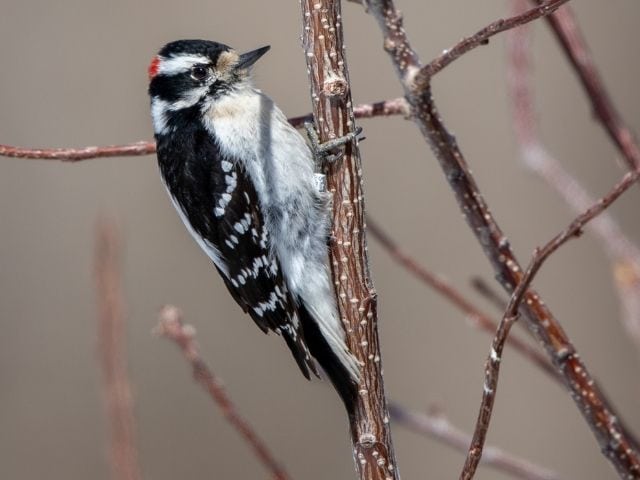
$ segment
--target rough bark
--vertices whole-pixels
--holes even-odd
[[[342,158],[328,167],[326,172],[328,188],[333,196],[333,238],[330,249],[331,266],[340,313],[347,335],[348,346],[361,364],[361,378],[355,413],[349,418],[354,458],[358,475],[362,479],[399,479],[392,442],[382,376],[382,368],[377,328],[377,299],[370,275],[365,232],[361,161],[357,142],[350,142],[345,149]],[[310,81],[314,119],[321,142],[344,135],[355,128],[349,80],[344,52],[340,1],[331,0],[302,0],[303,28],[303,43]]]

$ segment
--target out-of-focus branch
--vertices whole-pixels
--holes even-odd
[[[614,277],[620,302],[623,310],[622,317],[624,324],[636,345],[640,350],[640,265],[637,257],[633,259],[622,259],[614,265]]]
[[[533,90],[530,82],[531,68],[531,55],[528,29],[525,27],[511,32],[507,35],[509,95],[511,99],[515,131],[523,163],[533,172],[538,175],[559,194],[573,212],[581,212],[593,203],[593,199],[582,185],[552,156],[541,142],[536,125]],[[622,320],[636,346],[640,348],[640,249],[624,234],[611,214],[604,212],[587,227],[593,233],[612,260],[615,280],[622,307]],[[522,9],[527,5],[528,0],[518,0],[512,3],[513,10]]]
[[[427,269],[414,258],[402,250],[400,246],[385,232],[383,228],[369,216],[367,216],[367,230],[380,244],[387,253],[398,263],[422,282],[438,293],[465,314],[470,323],[475,327],[493,335],[499,324],[485,314],[468,299],[457,289],[443,278]],[[521,355],[526,358],[552,378],[560,383],[563,383],[552,364],[536,349],[516,337],[510,336],[507,343]]]
[[[640,165],[640,149],[631,131],[620,117],[605,87],[587,44],[581,32],[572,9],[567,4],[553,15],[546,17],[564,51],[584,87],[594,112],[623,156],[629,167],[636,170]],[[531,0],[535,3],[541,4],[543,0]]]
[[[140,141],[128,144],[107,146],[100,147],[96,146],[74,148],[44,148],[40,149],[19,147],[6,145],[0,145],[0,156],[13,158],[59,160],[65,162],[74,162],[96,158],[140,156],[153,154],[156,150],[155,142],[149,141]],[[362,104],[354,107],[353,111],[356,118],[370,118],[384,116],[402,115],[408,116],[409,108],[405,99],[401,97],[367,104]],[[301,116],[289,118],[289,122],[296,128],[302,127],[304,123],[313,121],[312,113]]]
[[[507,300],[503,299],[499,292],[493,288],[494,287],[482,278],[478,276],[471,277],[471,285],[477,293],[481,295],[487,300],[492,303],[495,308],[503,312],[506,308],[507,304]]]
[[[473,478],[481,457],[492,413],[498,381],[503,348],[511,327],[519,315],[518,311],[535,276],[546,260],[558,249],[572,238],[580,236],[585,225],[611,205],[616,200],[640,177],[640,169],[628,173],[603,197],[575,219],[568,227],[553,238],[543,247],[535,251],[533,257],[522,278],[512,294],[493,341],[490,353],[485,364],[485,379],[482,400],[473,437],[460,479],[469,480]],[[625,478],[640,478],[640,462],[630,454],[633,445],[626,443],[623,455],[613,459],[619,471],[625,470]],[[601,420],[608,423],[602,426],[610,430],[611,435],[619,440],[622,434],[615,418],[609,417]],[[582,396],[590,396],[590,391],[582,390]]]
[[[465,53],[479,46],[488,44],[490,38],[495,35],[515,28],[547,15],[556,10],[569,0],[549,0],[540,3],[540,5],[508,18],[496,20],[473,35],[462,39],[450,49],[445,49],[442,54],[423,67],[416,77],[416,85],[420,88],[427,86],[432,76],[439,72]]]
[[[326,170],[328,190],[332,193],[333,214],[332,223],[333,228],[329,251],[331,271],[335,287],[338,308],[345,330],[348,347],[360,364],[360,379],[354,407],[349,417],[352,445],[357,474],[361,480],[398,480],[399,475],[394,452],[385,395],[378,331],[377,298],[370,275],[365,233],[364,210],[365,205],[362,184],[362,164],[357,140],[348,143],[340,160],[327,166]],[[303,45],[307,66],[315,125],[321,142],[346,135],[355,129],[351,90],[343,40],[341,5],[340,0],[302,0]]]
[[[133,408],[133,399],[127,370],[125,328],[127,314],[121,283],[121,239],[117,228],[112,221],[101,220],[97,226],[94,259],[94,275],[96,284],[98,315],[98,342],[104,385],[104,392],[110,436],[110,453],[112,476],[113,480],[138,480],[142,478],[139,465],[135,434],[136,429]]]
[[[461,452],[466,453],[472,438],[469,434],[455,427],[442,412],[438,411],[427,414],[416,412],[402,407],[394,403],[390,403],[390,412],[393,420],[398,424],[413,431],[432,438]],[[560,475],[553,471],[534,464],[527,460],[511,454],[495,446],[485,446],[481,463],[502,472],[523,480],[560,480]]]
[[[471,325],[493,335],[499,324],[482,312],[458,290],[439,276],[429,271],[415,259],[401,249],[381,227],[368,216],[367,221],[367,231],[376,239],[392,258],[417,278],[440,294],[463,312]],[[563,379],[551,363],[536,349],[510,334],[507,338],[507,344],[524,357],[528,359],[536,366],[563,387]],[[479,278],[474,278],[471,283],[477,291],[487,298],[500,310],[504,311],[508,303],[502,299],[495,290]],[[634,436],[619,419],[620,426],[625,436],[637,449],[639,444]],[[640,303],[640,296],[629,295],[624,297],[630,302]],[[628,279],[620,278],[620,283],[637,281],[635,275]],[[622,276],[626,273],[621,269],[616,272]],[[612,416],[619,418],[615,410]],[[640,304],[635,306],[640,309]],[[597,217],[592,221],[597,221]]]
[[[443,170],[468,224],[491,263],[501,284],[509,293],[520,283],[523,273],[506,237],[498,225],[482,195],[455,138],[446,128],[433,100],[430,87],[416,88],[414,80],[421,67],[420,60],[410,44],[402,23],[402,17],[392,0],[368,0],[368,9],[376,19],[384,36],[384,46],[395,68],[411,107],[412,117],[430,145]],[[545,348],[566,387],[594,434],[603,452],[620,474],[627,477],[636,475],[635,469],[640,462],[640,454],[627,433],[620,425],[617,417],[563,329],[541,298],[534,291],[527,291],[521,309],[530,332]]]
[[[274,480],[288,480],[289,477],[283,466],[278,463],[266,444],[240,414],[223,387],[221,382],[208,367],[201,357],[195,338],[195,332],[194,328],[183,323],[181,310],[172,306],[164,306],[159,315],[159,323],[154,332],[171,340],[179,347],[192,369],[194,378],[218,406],[227,420],[251,448],[258,459],[270,473]]]

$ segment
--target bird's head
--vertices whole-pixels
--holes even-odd
[[[160,133],[167,128],[168,115],[172,112],[177,112],[196,107],[203,108],[225,95],[248,84],[250,70],[254,63],[270,49],[269,45],[243,54],[238,53],[227,45],[215,42],[202,40],[178,40],[165,45],[153,59],[148,69],[150,83],[149,88],[152,104],[152,114],[156,133]]]

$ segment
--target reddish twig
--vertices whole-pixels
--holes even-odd
[[[125,333],[126,309],[121,284],[121,242],[118,230],[112,222],[100,221],[96,228],[96,236],[94,268],[97,296],[98,318],[98,343],[104,383],[104,391],[110,435],[110,454],[113,480],[141,480],[141,475],[135,438],[135,419],[133,411],[133,399],[127,370]]]
[[[462,39],[450,49],[445,49],[442,54],[423,67],[416,77],[416,85],[420,88],[424,88],[429,82],[432,76],[439,72],[465,53],[479,46],[488,44],[490,38],[495,35],[515,28],[526,24],[541,17],[549,15],[569,0],[548,0],[543,2],[538,6],[508,18],[496,20],[473,35]]]
[[[541,142],[537,128],[534,107],[533,91],[529,80],[531,72],[531,55],[527,28],[522,28],[511,32],[507,35],[509,95],[512,101],[513,122],[523,163],[555,190],[572,210],[577,213],[584,210],[593,203],[593,199],[586,190],[548,151]],[[625,327],[636,344],[640,349],[640,288],[640,250],[624,233],[613,217],[605,212],[589,224],[589,229],[596,237],[612,260],[614,267],[614,277],[623,311],[622,319]],[[528,4],[527,0],[519,0],[512,3],[513,10],[521,9]]]
[[[629,167],[636,170],[640,165],[640,149],[631,131],[623,121],[616,109],[605,87],[586,42],[578,25],[572,9],[567,5],[557,11],[554,15],[548,16],[547,20],[584,87],[593,110],[614,143],[620,151]],[[542,0],[531,0],[540,5]]]
[[[141,156],[152,154],[156,152],[155,142],[143,141],[139,141],[131,144],[107,146],[101,147],[94,146],[77,148],[46,148],[42,149],[24,148],[4,145],[0,145],[0,156],[29,159],[43,159],[60,160],[66,162],[75,162],[83,160],[108,157]]]
[[[0,156],[15,158],[57,160],[65,162],[74,162],[91,159],[111,157],[143,156],[155,153],[156,149],[155,141],[140,141],[134,143],[100,147],[95,146],[75,148],[47,148],[39,149],[0,145]],[[407,116],[409,112],[408,104],[403,97],[355,106],[353,111],[356,118],[369,118],[382,116],[403,115]],[[305,122],[312,122],[313,118],[311,114],[289,118],[289,122],[296,128],[302,127]]]
[[[499,325],[478,308],[451,284],[438,275],[434,274],[405,252],[391,238],[371,217],[367,215],[367,230],[380,244],[391,257],[417,278],[438,293],[465,314],[473,326],[493,335]],[[508,337],[508,342],[511,347],[538,367],[545,373],[558,382],[563,383],[561,379],[551,363],[536,349],[516,337]]]
[[[381,117],[400,115],[409,116],[409,105],[403,97],[398,98],[392,99],[366,104],[357,105],[353,109],[354,117],[358,119],[366,118]],[[301,128],[305,123],[314,121],[312,113],[301,116],[288,118],[289,123],[296,128]]]
[[[511,327],[519,315],[518,311],[535,276],[546,260],[558,249],[572,238],[580,236],[585,225],[611,205],[621,195],[640,177],[640,169],[628,173],[603,197],[575,219],[568,227],[553,238],[543,247],[536,250],[520,282],[513,292],[492,343],[491,351],[485,365],[485,378],[483,396],[473,437],[460,479],[469,480],[473,478],[481,457],[492,413],[499,376],[503,348]],[[603,423],[602,428],[606,428],[610,437],[624,443],[621,454],[619,444],[608,445],[607,456],[615,456],[613,463],[619,467],[619,471],[625,471],[625,478],[640,478],[640,463],[631,453],[632,445],[622,438],[623,432],[615,417],[608,416],[601,419]],[[582,390],[581,396],[590,396],[589,390]]]
[[[377,324],[378,320],[377,298],[370,275],[364,224],[364,196],[362,186],[362,164],[357,140],[345,145],[343,157],[326,168],[328,189],[332,194],[333,203],[332,234],[334,241],[330,242],[329,255],[339,312],[345,328],[348,347],[360,364],[360,380],[353,412],[349,416],[352,445],[357,474],[361,480],[397,480],[399,476],[388,419]],[[303,44],[308,72],[315,125],[321,142],[353,132],[355,127],[350,84],[344,46],[340,0],[302,0]]]
[[[466,453],[472,438],[469,434],[457,428],[439,411],[427,414],[416,412],[391,403],[390,412],[393,420],[399,424],[413,431],[433,438],[461,452]],[[557,480],[561,478],[559,474],[553,471],[534,464],[529,461],[508,453],[496,446],[485,446],[481,463],[502,472],[523,480]]]
[[[420,128],[440,164],[471,230],[478,240],[504,288],[510,292],[522,280],[522,271],[506,237],[495,220],[479,189],[454,136],[446,128],[433,100],[430,87],[417,89],[414,80],[421,66],[418,56],[411,46],[402,24],[402,17],[392,0],[368,0],[368,9],[376,18],[384,36],[384,44],[404,89],[405,95],[411,106],[412,118]],[[618,421],[612,408],[577,353],[571,341],[544,302],[534,291],[528,291],[522,309],[529,331],[545,347],[565,385],[586,421],[591,428],[602,450],[621,475],[633,476],[635,465],[640,461],[640,454],[626,431],[620,429],[612,430],[608,425]]]
[[[183,323],[181,310],[172,306],[164,306],[159,315],[159,323],[154,332],[171,340],[180,348],[185,358],[191,366],[194,378],[209,395],[218,406],[227,420],[242,437],[251,448],[258,459],[276,480],[287,480],[289,477],[284,468],[277,462],[264,441],[258,435],[244,418],[240,414],[218,379],[201,358],[195,338],[195,330],[189,325]]]

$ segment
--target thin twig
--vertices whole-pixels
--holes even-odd
[[[133,407],[133,398],[127,369],[125,327],[127,314],[121,283],[121,239],[117,228],[113,222],[102,220],[96,225],[94,263],[94,275],[96,284],[98,317],[98,343],[103,376],[107,415],[110,432],[110,453],[112,476],[113,480],[141,480],[141,474],[135,437],[136,428]]]
[[[459,480],[471,480],[475,474],[478,465],[482,457],[484,445],[489,426],[495,400],[503,348],[511,328],[517,319],[517,313],[505,315],[500,323],[493,339],[490,354],[485,363],[484,372],[485,376],[482,399],[474,432]],[[511,312],[509,306],[507,312]]]
[[[390,412],[393,420],[398,424],[423,435],[428,436],[465,454],[472,439],[471,435],[455,427],[440,410],[427,414],[421,413],[404,408],[394,403],[390,403]],[[502,472],[523,480],[557,480],[561,478],[559,474],[546,468],[536,465],[525,459],[516,456],[494,446],[485,446],[481,463]]]
[[[473,326],[493,335],[499,324],[485,314],[451,284],[437,274],[433,273],[408,254],[384,231],[382,227],[369,216],[367,216],[367,230],[380,244],[387,253],[398,263],[422,282],[427,285],[464,313],[466,317]],[[510,336],[508,340],[509,345],[556,381],[563,383],[561,379],[551,363],[535,348],[516,337]]]
[[[4,145],[0,145],[0,156],[16,158],[58,160],[65,162],[74,162],[91,159],[109,157],[121,157],[150,155],[156,152],[155,142],[145,141],[140,141],[134,143],[99,147],[94,146],[75,148],[46,148],[40,149],[26,148]]]
[[[572,211],[579,213],[593,203],[593,199],[583,186],[552,156],[542,143],[538,132],[535,112],[533,91],[530,80],[532,64],[528,29],[524,27],[510,32],[507,36],[509,96],[512,104],[513,123],[522,159],[525,166],[540,177],[557,192]],[[624,233],[611,214],[604,212],[587,227],[600,242],[602,247],[612,260],[615,281],[623,312],[622,321],[631,338],[640,350],[640,249]],[[527,5],[528,0],[519,0],[512,3],[512,8],[517,11]]]
[[[382,365],[377,325],[378,320],[377,299],[369,269],[364,220],[364,196],[362,186],[362,164],[357,140],[346,145],[342,158],[326,167],[328,190],[332,193],[333,219],[332,241],[329,250],[331,270],[340,316],[345,328],[348,347],[360,364],[360,381],[353,411],[349,416],[352,445],[357,474],[361,480],[398,480],[399,476],[391,435],[382,372]],[[353,132],[355,128],[350,84],[343,40],[340,0],[302,0],[303,44],[309,78],[315,125],[321,142]]]
[[[171,340],[180,348],[185,358],[189,363],[192,369],[194,378],[218,406],[227,420],[251,448],[258,459],[276,480],[288,480],[289,476],[282,465],[277,462],[267,445],[240,414],[218,378],[208,367],[201,357],[195,338],[195,331],[193,327],[183,323],[181,310],[173,306],[164,306],[159,315],[159,322],[154,332]]]
[[[420,128],[440,164],[471,230],[478,240],[504,288],[509,292],[522,280],[522,271],[506,237],[495,220],[469,169],[455,138],[446,128],[433,100],[430,88],[416,89],[414,80],[421,66],[419,58],[409,42],[402,23],[402,17],[392,0],[368,0],[368,8],[377,20],[384,37],[384,46],[389,55],[404,89],[405,95],[411,106],[412,118]],[[587,369],[569,338],[540,297],[534,291],[528,291],[522,309],[529,331],[543,345],[576,404],[591,429],[602,450],[620,474],[627,477],[635,475],[635,469],[640,463],[640,454],[632,439],[624,428],[609,429],[610,422],[621,422]]]
[[[492,343],[491,351],[485,365],[485,379],[482,400],[473,437],[460,479],[469,480],[473,478],[481,457],[492,413],[499,376],[503,348],[510,329],[519,316],[518,311],[535,276],[544,263],[550,256],[570,239],[580,236],[585,225],[611,205],[616,200],[640,177],[640,169],[628,173],[603,197],[575,219],[571,223],[568,227],[558,234],[540,249],[536,249],[530,262],[520,282],[514,290],[512,294],[501,322]],[[628,473],[625,478],[640,478],[640,465],[636,462],[625,452],[623,457],[614,459],[616,464],[628,462]],[[602,420],[607,423],[602,426],[609,430],[609,434],[613,439],[618,439],[623,435],[615,417],[608,417]],[[607,456],[618,455],[616,451],[616,445],[608,445]],[[583,390],[581,396],[588,396],[590,392]]]
[[[490,38],[495,35],[515,28],[547,15],[556,10],[569,0],[547,0],[532,8],[523,13],[519,13],[509,18],[496,20],[473,35],[468,37],[464,38],[452,47],[443,51],[443,53],[421,69],[416,78],[416,84],[420,89],[427,85],[432,77],[450,64],[462,55],[479,46],[488,44]]]
[[[153,154],[157,149],[154,141],[140,141],[128,144],[98,147],[94,146],[75,148],[44,148],[40,149],[19,147],[6,145],[0,145],[0,156],[15,158],[50,160],[59,160],[65,162],[74,162],[91,159],[110,157],[118,157],[141,156]],[[398,115],[408,116],[409,108],[405,99],[401,97],[367,104],[362,104],[354,107],[354,114],[356,118],[368,118]],[[301,116],[289,118],[289,122],[296,128],[302,127],[304,123],[313,121],[312,113]]]
[[[458,290],[439,276],[429,271],[415,259],[401,249],[391,238],[371,217],[367,215],[367,230],[381,245],[388,252],[391,257],[417,278],[448,300],[465,314],[471,325],[493,335],[499,324],[482,312]],[[563,387],[563,378],[549,361],[536,349],[525,342],[512,335],[507,338],[507,344],[521,355],[529,360],[536,366]],[[482,280],[475,278],[473,284],[477,290],[490,297],[498,309],[505,311],[507,304],[501,297]],[[638,279],[633,271],[627,273],[621,266],[616,272],[621,278],[616,280],[623,285],[628,283],[627,289],[638,289]],[[637,450],[638,443],[635,437],[620,420],[619,422],[625,436]],[[630,308],[640,308],[640,296],[628,294],[623,297],[631,303]],[[619,419],[619,415],[613,409],[612,416]],[[600,394],[606,403],[610,403],[601,391]],[[625,274],[629,274],[629,278],[624,278]],[[635,300],[636,305],[632,305]]]
[[[578,25],[572,9],[567,4],[553,15],[546,17],[570,62],[577,73],[591,103],[596,116],[600,121],[612,140],[620,151],[629,167],[636,170],[640,165],[640,148],[631,131],[621,118],[614,105],[605,87],[587,44]],[[543,0],[531,0],[539,5]]]
[[[403,97],[398,98],[392,99],[366,104],[361,104],[354,107],[353,112],[354,116],[358,119],[378,117],[383,117],[399,115],[409,116],[409,105]],[[306,122],[313,122],[313,114],[308,114],[301,116],[288,118],[289,123],[296,128],[301,128]]]

